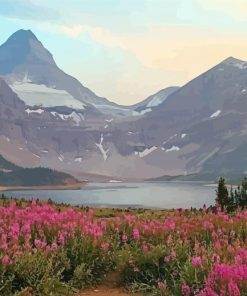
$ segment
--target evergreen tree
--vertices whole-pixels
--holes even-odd
[[[239,206],[241,195],[241,189],[239,185],[238,186],[236,190],[235,188],[234,194],[236,207],[240,207]]]
[[[216,191],[217,196],[216,197],[216,204],[221,207],[222,212],[223,211],[225,207],[229,204],[229,194],[228,190],[226,186],[225,179],[222,177],[221,177],[218,182],[218,187]]]
[[[227,210],[228,212],[232,212],[236,207],[236,201],[235,196],[232,185],[231,187],[230,194],[228,199]]]
[[[247,206],[247,177],[245,177],[242,181],[241,188],[241,192],[239,200],[239,206],[243,208]]]

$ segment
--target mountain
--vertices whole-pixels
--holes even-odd
[[[169,96],[173,93],[179,89],[179,87],[175,86],[173,87],[169,87],[161,90],[145,99],[145,100],[134,105],[132,107],[133,110],[139,113],[144,114],[153,110],[153,108],[158,106],[164,102],[167,98]]]
[[[18,38],[24,33],[29,50],[24,50],[25,55],[20,48],[13,55],[14,45],[12,50],[10,44],[24,44],[13,39],[13,35],[1,48],[0,55],[0,67],[5,81],[0,79],[0,154],[19,166],[32,168],[38,166],[47,167],[68,173],[80,179],[100,180],[125,180],[158,178],[163,179],[171,178],[212,180],[221,175],[234,178],[247,173],[247,62],[230,57],[181,87],[164,89],[140,103],[129,107],[116,106],[101,99],[89,92],[88,97],[77,97],[67,84],[61,82],[59,74],[67,81],[73,81],[57,67],[52,57],[31,32],[16,32]],[[36,106],[24,104],[23,93],[15,89],[16,83],[27,85],[34,99],[39,98],[40,91],[34,92],[31,86],[48,88],[52,91],[65,91],[84,107],[56,103],[61,99],[64,103],[64,97],[58,93],[55,105]],[[4,50],[6,43],[10,48]],[[98,108],[101,101],[103,108]],[[11,64],[10,55],[14,59]]]
[[[9,37],[7,41],[0,46],[0,74],[7,82],[11,87],[26,104],[32,106],[36,105],[45,107],[64,106],[76,109],[97,109],[106,114],[111,113],[123,115],[129,111],[125,108],[109,101],[105,98],[99,97],[93,92],[81,84],[78,80],[62,71],[56,64],[52,55],[42,44],[30,30],[19,30]]]
[[[214,177],[221,175],[232,176],[246,174],[247,160],[247,146],[246,141],[247,127],[247,62],[230,57],[206,72],[200,75],[172,94],[161,104],[151,112],[147,113],[146,117],[141,119],[135,125],[143,130],[146,144],[146,147],[159,147],[148,156],[146,161],[160,168],[165,170],[164,175],[184,175],[197,174]]]

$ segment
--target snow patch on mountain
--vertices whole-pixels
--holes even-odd
[[[82,160],[82,157],[78,157],[73,160],[76,162],[80,162],[81,164]]]
[[[41,150],[42,153],[49,153],[49,151],[44,149],[45,150]]]
[[[141,110],[140,112],[134,111],[132,113],[133,116],[138,116],[143,115],[147,113],[152,111],[152,109],[150,108],[146,108],[148,109]]]
[[[149,102],[147,102],[149,103],[145,106],[149,108],[150,107],[154,107],[160,105],[164,100],[161,96],[155,95],[151,101]]]
[[[3,136],[6,141],[9,142],[10,142],[10,138],[9,138],[5,136]]]
[[[70,118],[71,117],[73,121],[75,121],[77,126],[79,126],[79,123],[85,119],[83,115],[81,113],[77,113],[74,111],[70,114]]]
[[[66,106],[77,109],[84,109],[85,105],[81,102],[75,99],[66,91],[48,87],[43,84],[40,85],[28,82],[15,82],[12,84],[10,86],[14,92],[16,92],[21,99],[29,106],[40,106],[49,107],[62,106]]]
[[[22,82],[25,83],[31,83],[32,82],[30,78],[29,80],[27,73],[25,73],[25,77],[24,75]]]
[[[175,134],[173,135],[166,140],[162,143],[163,145],[169,142],[176,137],[177,137],[177,134]]]
[[[108,155],[109,149],[105,150],[103,146],[104,137],[103,134],[101,134],[100,143],[96,143],[96,145],[99,149],[102,154],[104,161],[106,161],[108,157]]]
[[[187,135],[188,134],[185,133],[181,134],[181,139],[184,139]]]
[[[37,110],[28,108],[24,111],[27,113],[29,114],[27,115],[34,113],[39,114],[39,115],[43,113],[45,111],[42,109],[35,109]]]
[[[137,151],[135,151],[135,155],[137,155],[141,158],[142,158],[148,155],[157,149],[157,147],[155,146],[151,146],[153,147],[147,148],[141,152]]]
[[[232,64],[233,66],[239,68],[241,70],[247,69],[247,63],[245,62],[239,62]]]
[[[210,118],[214,118],[218,117],[221,113],[222,111],[221,110],[217,110],[217,111],[213,113],[210,117]]]
[[[177,146],[172,146],[171,148],[167,149],[165,149],[165,152],[171,152],[178,151],[181,149]]]
[[[61,153],[58,157],[58,158],[62,163],[64,161],[64,157]]]
[[[63,120],[72,120],[77,124],[75,125],[79,126],[80,122],[84,120],[84,116],[80,113],[76,113],[74,110],[72,113],[68,114],[63,114],[53,111],[52,110],[51,114],[56,117],[58,117]]]

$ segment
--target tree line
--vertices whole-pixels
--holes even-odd
[[[228,190],[228,187],[226,183],[226,180],[222,177],[221,177],[218,182],[218,187],[216,191],[216,205],[221,207],[221,210],[229,212],[233,211],[238,208],[243,208],[247,207],[247,176],[246,178],[245,176],[240,185],[239,185],[235,188],[234,189],[232,185]]]

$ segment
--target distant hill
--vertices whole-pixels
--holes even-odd
[[[0,172],[9,172],[11,171],[20,169],[20,167],[10,162],[4,158],[0,155]]]
[[[51,169],[41,167],[33,168],[22,168],[8,161],[0,155],[0,186],[45,186],[62,185],[75,184],[79,182],[79,181],[70,175],[65,173],[56,171]]]

